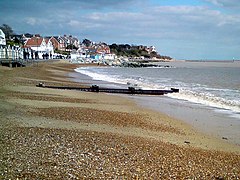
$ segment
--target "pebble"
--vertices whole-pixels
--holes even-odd
[[[79,130],[52,129],[32,127],[19,127],[15,125],[8,126],[0,117],[1,130],[0,128],[0,179],[240,179],[240,155],[217,151],[210,151],[193,148],[189,146],[183,147],[155,140],[127,136],[108,133],[103,133]],[[167,132],[171,132],[177,134],[182,134],[182,131],[168,125],[151,124],[144,121],[144,117],[139,114],[135,114],[106,111],[94,111],[89,108],[67,108],[69,107],[42,108],[35,111],[29,107],[24,107],[24,113],[28,113],[27,115],[47,117],[69,121],[85,122],[109,124],[118,127],[136,127],[149,130]],[[46,71],[45,66],[39,67],[26,68],[22,71],[17,69],[17,77],[28,78],[30,73],[33,80],[26,81],[19,78],[12,80],[10,75],[5,77],[0,83],[2,85],[17,83],[17,85],[36,85],[37,79],[41,79],[52,81],[51,71]],[[11,97],[42,101],[68,102],[75,103],[95,103],[91,100],[63,98],[58,96],[47,95],[10,92],[6,92]],[[52,65],[52,68],[67,69],[66,64],[56,66]],[[62,83],[54,79],[56,84]]]

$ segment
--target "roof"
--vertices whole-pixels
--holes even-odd
[[[45,38],[46,44],[48,44],[48,41],[49,43],[50,38]]]
[[[27,46],[40,46],[43,40],[43,38],[41,37],[33,37],[30,39],[28,39],[25,45],[25,46],[29,47]]]

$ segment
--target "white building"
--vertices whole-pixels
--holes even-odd
[[[1,29],[0,30],[0,45],[6,45],[6,40],[5,35]]]
[[[116,55],[114,54],[108,53],[110,54],[104,54],[104,59],[107,60],[115,60],[116,59]]]
[[[37,52],[40,59],[43,59],[46,54],[49,58],[54,54],[54,50],[52,42],[48,39],[46,39],[42,37],[35,36],[30,39],[28,39],[24,46],[25,48],[29,48],[35,52]]]

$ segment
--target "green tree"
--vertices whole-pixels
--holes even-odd
[[[86,39],[84,39],[82,43],[87,47],[89,47],[90,46],[92,42],[90,40]]]
[[[77,50],[78,49],[75,45],[71,44],[67,46],[66,49],[73,49]]]
[[[0,30],[1,28],[4,33],[6,37],[6,40],[9,40],[12,35],[14,34],[13,30],[9,25],[5,24],[4,23],[1,27],[0,25]]]

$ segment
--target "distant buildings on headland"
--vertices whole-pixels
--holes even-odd
[[[171,60],[171,58],[167,56],[160,56],[157,52],[154,46],[147,47],[142,45],[138,46],[134,45],[122,44],[118,45],[116,44],[108,45],[102,42],[96,43],[89,40],[85,39],[81,42],[78,38],[71,36],[73,35],[53,36],[43,37],[38,34],[33,35],[26,33],[28,34],[17,35],[13,35],[10,40],[15,42],[19,42],[18,48],[23,49],[23,59],[55,59],[53,58],[61,59],[69,59],[73,62],[79,63],[82,62],[92,62],[109,61],[132,60],[144,60],[148,59],[161,60]],[[6,41],[5,36],[2,30],[0,28],[0,45],[6,46]]]

